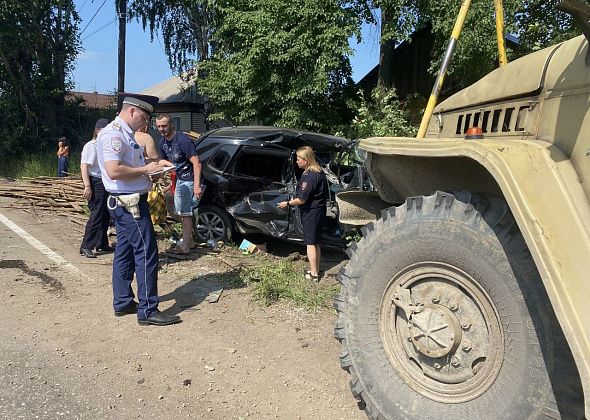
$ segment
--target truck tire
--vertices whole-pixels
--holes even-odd
[[[213,205],[203,205],[195,208],[194,213],[194,217],[193,230],[196,237],[202,242],[206,242],[210,240],[227,242],[231,241],[234,235],[233,220],[229,214],[225,210]]]
[[[352,375],[351,390],[370,419],[501,419],[560,418],[566,409],[576,417],[583,414],[583,399],[579,400],[581,386],[573,360],[553,314],[532,258],[505,201],[492,196],[437,192],[432,196],[408,198],[403,206],[384,210],[381,219],[363,228],[363,238],[348,250],[350,260],[339,276],[343,291],[335,298],[335,307],[339,313],[334,335],[342,342],[341,366]],[[572,378],[563,378],[564,384],[557,384],[554,371],[556,365],[567,367]],[[560,388],[574,397],[565,402],[554,396]],[[566,360],[556,361],[562,355]]]

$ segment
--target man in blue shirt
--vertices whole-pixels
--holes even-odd
[[[173,252],[180,254],[188,254],[193,243],[192,239],[193,223],[193,210],[197,205],[202,196],[201,183],[201,164],[196,152],[196,146],[187,135],[176,130],[169,114],[159,114],[156,119],[156,127],[162,136],[159,146],[161,156],[174,164],[176,168],[176,186],[174,200],[176,214],[182,217],[182,223],[183,229],[182,242]]]

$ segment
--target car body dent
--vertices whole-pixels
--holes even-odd
[[[356,152],[350,153],[355,143],[339,137],[274,127],[226,127],[206,133],[195,141],[198,155],[203,165],[203,176],[206,187],[201,203],[218,206],[228,212],[234,219],[237,229],[242,233],[262,233],[276,238],[302,242],[303,236],[298,208],[280,209],[276,205],[293,197],[300,170],[295,166],[295,151],[300,147],[308,145],[315,150],[318,162],[325,170],[330,187],[330,202],[335,210],[334,225],[326,230],[321,242],[338,247],[345,246],[337,221],[336,192],[358,188],[355,183],[365,183],[366,179],[356,174],[363,157]],[[168,198],[169,208],[173,207],[173,200]]]

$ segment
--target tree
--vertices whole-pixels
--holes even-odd
[[[25,0],[17,2],[5,0],[0,0],[0,110],[6,117],[0,130],[0,137],[5,143],[0,145],[0,151],[9,153],[35,146],[35,151],[45,145],[39,139],[48,141],[47,136],[54,137],[64,132],[64,98],[68,85],[67,76],[70,72],[79,47],[77,31],[79,19],[75,11],[73,0]]]
[[[198,72],[207,76],[198,81],[200,89],[211,98],[219,111],[218,115],[238,124],[257,123],[328,131],[335,125],[351,118],[346,99],[352,85],[348,39],[359,30],[357,18],[353,10],[337,0],[235,0],[218,7],[213,37],[217,49],[210,60],[199,63]]]
[[[165,51],[172,69],[179,74],[186,73],[191,73],[194,68],[193,63],[194,56],[199,61],[207,60],[210,56],[212,48],[211,41],[211,34],[214,22],[215,2],[207,0],[133,0],[129,6],[129,17],[134,18],[141,22],[144,28],[149,28],[152,40],[158,32],[162,32]]]
[[[562,0],[523,0],[520,5],[515,16],[517,23],[519,40],[524,51],[530,51],[536,50],[568,39],[576,35],[580,34],[580,30],[574,24],[573,20],[570,15],[562,12],[558,12],[554,7]]]
[[[392,45],[408,39],[411,34],[430,22],[435,39],[431,69],[433,75],[437,72],[463,0],[376,0],[367,2],[367,7],[381,9],[381,45],[382,51],[380,63],[383,67],[378,85],[388,88],[393,88],[393,81],[386,78],[388,65],[387,61]],[[448,73],[463,86],[467,86],[497,67],[497,53],[494,4],[492,0],[473,1],[472,3]],[[504,0],[506,33],[517,34],[520,43],[518,51],[508,51],[509,57],[513,58],[564,40],[579,32],[572,26],[572,20],[569,16],[554,9],[559,0]]]

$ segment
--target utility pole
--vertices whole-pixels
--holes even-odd
[[[125,56],[126,28],[126,0],[118,0],[119,29],[118,50],[118,92],[125,92]]]

